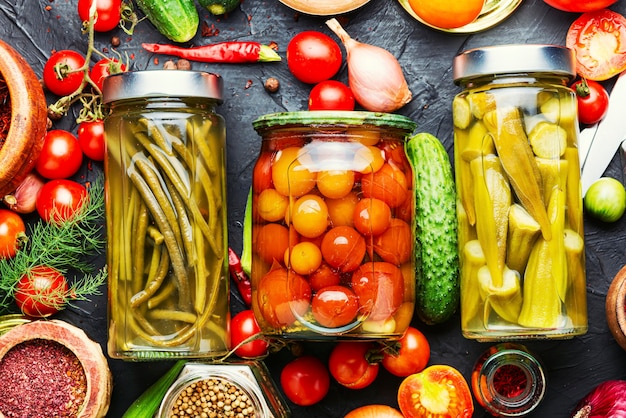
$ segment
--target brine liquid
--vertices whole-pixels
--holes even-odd
[[[586,332],[587,324],[583,219],[579,159],[577,146],[578,130],[575,101],[572,91],[560,86],[503,85],[496,88],[473,89],[458,95],[454,100],[455,168],[458,198],[459,248],[461,271],[461,318],[464,337],[482,340],[500,340],[510,338],[569,338]]]
[[[109,355],[119,358],[207,357],[226,353],[228,346],[229,276],[226,261],[227,248],[224,152],[225,136],[222,117],[205,112],[192,112],[182,106],[161,111],[140,111],[129,107],[124,110],[114,108],[114,114],[106,121],[107,157],[105,164],[106,184],[106,214],[108,241],[107,258],[109,273]]]

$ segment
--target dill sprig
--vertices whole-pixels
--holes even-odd
[[[104,208],[104,186],[101,178],[91,184],[86,202],[80,205],[80,209],[66,220],[59,222],[47,222],[41,219],[29,226],[28,240],[13,258],[0,259],[0,312],[9,308],[13,300],[17,284],[21,277],[28,274],[36,266],[47,266],[55,269],[65,276],[70,269],[83,273],[83,277],[75,279],[67,293],[49,299],[59,303],[59,297],[64,303],[73,300],[88,300],[88,295],[99,294],[99,288],[106,280],[106,269],[101,269],[95,274],[90,274],[94,268],[89,259],[102,251],[105,241],[103,230]]]

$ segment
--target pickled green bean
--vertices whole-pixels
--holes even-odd
[[[145,129],[143,130],[135,129],[133,133],[134,133],[136,137],[138,133],[142,133],[147,136],[151,138],[154,143],[169,156],[173,157],[174,155],[172,151],[172,142],[168,140],[172,135],[170,134],[158,124],[155,121],[144,118],[140,118],[138,121],[140,125]]]
[[[212,153],[208,145],[208,141],[206,140],[213,125],[212,121],[204,119],[199,123],[194,119],[188,119],[186,128],[188,137],[193,139],[193,143],[200,154],[207,167],[208,170],[211,175],[215,175],[219,172],[213,158]]]
[[[177,280],[179,292],[179,303],[184,310],[189,310],[191,303],[189,284],[186,270],[184,260],[171,225],[162,208],[168,205],[167,201],[160,200],[156,197],[146,181],[134,167],[128,167],[128,176],[138,190],[152,215],[155,222],[163,235],[165,243],[169,253],[174,274]]]
[[[164,239],[163,236],[158,229],[151,225],[149,225],[147,230],[148,234],[152,239],[156,245],[160,245],[162,244]]]
[[[196,328],[191,324],[187,324],[181,329],[177,331],[177,336],[168,340],[154,338],[154,335],[162,337],[153,327],[149,321],[136,310],[133,310],[133,316],[137,322],[133,328],[137,335],[147,341],[154,346],[165,347],[165,348],[178,346],[189,340],[196,332]],[[148,328],[148,331],[144,330],[142,326]]]
[[[145,302],[155,294],[161,286],[162,283],[167,276],[170,259],[166,249],[162,249],[161,254],[158,261],[158,267],[154,273],[154,276],[149,278],[144,289],[136,293],[131,297],[130,302],[132,308],[136,308]]]
[[[150,317],[159,320],[170,320],[183,322],[191,324],[194,324],[197,319],[197,315],[192,313],[186,312],[182,312],[174,310],[158,309],[153,309],[148,312]]]
[[[172,281],[167,281],[162,287],[162,289],[153,297],[149,299],[147,303],[148,309],[152,309],[158,306],[163,302],[168,299],[171,294],[176,290],[176,284]]]
[[[148,212],[143,202],[140,202],[134,228],[135,239],[133,240],[131,252],[133,255],[133,277],[132,282],[136,284],[133,290],[141,288],[143,280],[145,263],[145,245],[148,223]]]
[[[194,233],[195,248],[197,252],[195,268],[195,275],[196,279],[195,284],[195,300],[194,305],[196,313],[201,313],[204,308],[206,298],[207,280],[208,280],[206,268],[206,260],[205,253],[204,238],[200,231],[197,231],[198,227],[196,227]]]
[[[195,251],[193,249],[193,233],[192,226],[187,213],[183,199],[179,194],[172,183],[166,178],[165,180],[166,186],[176,212],[184,248],[187,260],[187,265],[193,265],[196,261]]]

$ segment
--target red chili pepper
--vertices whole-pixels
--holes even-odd
[[[244,271],[241,265],[240,259],[236,253],[229,247],[228,253],[229,265],[229,271],[231,276],[237,287],[238,291],[247,307],[250,307],[252,302],[252,296],[251,283],[249,278]]]
[[[231,42],[224,42],[194,47],[186,48],[168,44],[143,43],[142,46],[147,51],[160,54],[171,55],[194,61],[212,63],[248,63],[261,62],[280,61],[281,57],[270,47],[257,42],[245,41],[233,41]]]

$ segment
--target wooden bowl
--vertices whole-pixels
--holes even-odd
[[[609,288],[606,299],[605,305],[606,313],[606,317],[609,329],[614,338],[621,347],[626,351],[626,266],[624,266],[615,276]]]
[[[371,0],[280,0],[281,3],[297,11],[312,15],[324,16],[335,15],[350,12],[368,3]]]

